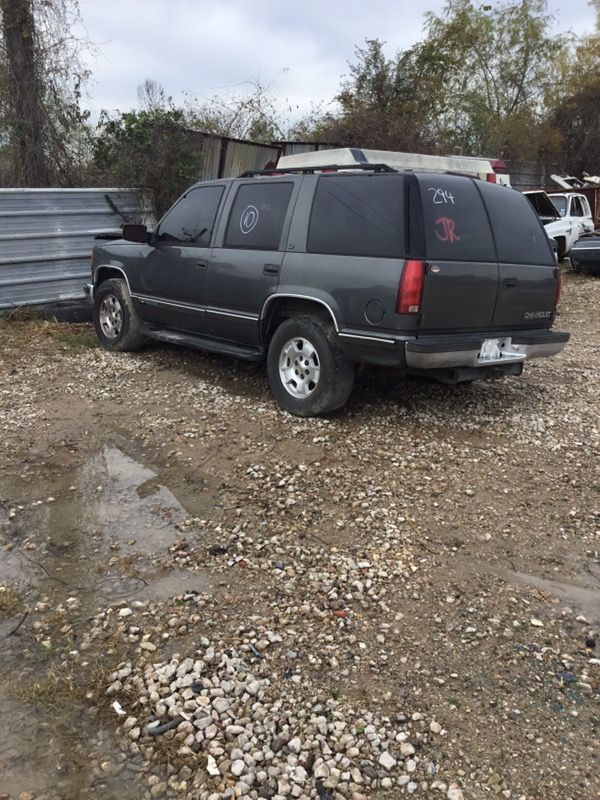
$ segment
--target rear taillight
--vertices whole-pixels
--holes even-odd
[[[556,289],[555,308],[557,308],[559,304],[561,295],[562,285],[562,279],[561,275],[560,270],[558,271]]]
[[[493,173],[487,173],[486,180],[491,183],[495,183],[497,182],[497,178],[496,173],[492,172]]]
[[[424,282],[425,268],[425,262],[421,260],[407,259],[402,273],[397,294],[396,313],[401,314],[418,314],[420,311]]]

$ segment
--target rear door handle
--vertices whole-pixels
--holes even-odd
[[[198,261],[197,261],[195,266],[199,269],[205,270],[208,266],[208,261],[202,260]]]
[[[263,274],[267,275],[276,276],[279,274],[280,266],[277,264],[264,264]]]
[[[519,281],[515,278],[508,278],[504,280],[504,286],[508,288],[516,287]]]

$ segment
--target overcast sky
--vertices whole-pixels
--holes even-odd
[[[441,12],[445,0],[367,0],[301,0],[272,2],[265,0],[80,0],[80,8],[87,34],[99,51],[87,60],[93,76],[90,82],[88,104],[95,119],[101,109],[126,110],[137,106],[137,88],[147,77],[158,81],[177,102],[183,101],[184,92],[204,100],[212,95],[243,90],[243,82],[257,78],[292,106],[291,120],[296,119],[311,110],[312,103],[331,102],[356,45],[368,38],[378,38],[386,42],[389,54],[411,45],[422,36],[423,14],[427,11]],[[571,30],[579,35],[594,28],[594,13],[586,0],[549,0],[549,9],[555,16],[555,31]]]

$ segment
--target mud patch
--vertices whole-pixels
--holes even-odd
[[[0,704],[8,727],[0,743],[0,791],[15,797],[26,791],[48,800],[101,797],[105,800],[137,800],[142,794],[138,773],[143,771],[140,758],[122,752],[113,737],[114,726],[95,704],[96,692],[104,680],[103,671],[113,655],[94,650],[77,655],[82,633],[97,610],[134,601],[164,601],[175,595],[210,592],[214,582],[203,570],[172,569],[168,548],[182,535],[178,527],[190,515],[158,473],[110,442],[85,458],[63,458],[64,453],[54,453],[51,463],[37,465],[33,479],[14,472],[0,477],[0,587],[4,596],[18,599],[15,608],[7,608],[0,626]],[[33,634],[43,625],[45,629],[51,624],[45,640]],[[63,643],[56,633],[60,626],[66,635]],[[17,630],[17,623],[24,614],[26,619]]]
[[[62,709],[60,722],[55,721],[49,713],[32,708],[26,708],[0,689],[0,705],[9,734],[0,737],[0,792],[16,798],[26,793],[39,798],[73,800],[85,797],[100,797],[104,800],[138,800],[143,790],[136,775],[122,763],[117,766],[118,748],[111,734],[101,726],[97,726],[92,745],[96,755],[104,759],[101,763],[110,768],[113,774],[102,775],[92,768],[90,761],[90,742],[81,736],[81,720],[74,714]]]
[[[549,579],[533,575],[512,571],[502,571],[501,576],[511,581],[524,585],[534,586],[561,599],[571,607],[581,612],[591,623],[600,624],[600,570],[590,567],[586,576],[582,578],[580,582],[572,583]]]

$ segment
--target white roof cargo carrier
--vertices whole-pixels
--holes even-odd
[[[510,175],[496,172],[507,167],[500,159],[491,159],[463,156],[441,156],[355,148],[338,148],[300,153],[281,157],[278,161],[277,168],[284,169],[316,169],[337,166],[345,166],[369,164],[384,164],[395,169],[402,169],[441,172],[455,172],[477,177],[490,182],[510,185]]]

